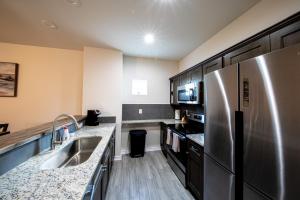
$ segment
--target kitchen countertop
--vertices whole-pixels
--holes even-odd
[[[116,126],[115,124],[100,124],[99,126],[91,127],[86,126],[79,130],[76,135],[68,141],[59,146],[53,151],[43,152],[29,159],[15,168],[0,176],[0,199],[10,200],[11,199],[55,199],[72,199],[80,200],[84,195],[86,189],[96,169],[102,155]],[[91,136],[100,136],[102,138],[98,145],[87,161],[79,165],[70,167],[53,169],[41,170],[41,165],[58,151],[71,142],[71,141],[81,137],[88,137]]]
[[[52,130],[52,122],[48,122],[34,127],[22,130],[1,136],[0,137],[0,154],[1,154],[33,141],[38,139],[45,135],[49,134]],[[60,121],[59,119],[58,127],[62,126],[63,125],[68,125],[72,123],[70,119],[61,119]],[[85,119],[87,117],[83,115],[78,115],[74,117],[78,120],[76,121],[81,121]]]
[[[147,123],[158,123],[162,122],[166,124],[173,124],[184,123],[180,120],[170,119],[150,119],[148,120],[126,120],[122,121],[122,124],[137,124],[142,123],[140,124]]]
[[[188,138],[198,144],[204,147],[204,134],[202,133],[200,134],[188,134],[187,137]]]

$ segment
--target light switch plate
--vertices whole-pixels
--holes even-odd
[[[143,110],[141,109],[139,109],[138,113],[139,111],[139,114],[142,114]]]

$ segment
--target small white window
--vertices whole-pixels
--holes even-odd
[[[132,95],[147,95],[147,80],[132,80]]]

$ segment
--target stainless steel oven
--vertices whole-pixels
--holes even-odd
[[[204,123],[204,115],[198,114],[190,114],[189,118],[189,122],[185,124],[168,124],[167,127],[169,136],[166,137],[172,137],[171,142],[167,138],[165,148],[167,153],[167,159],[170,166],[183,185],[186,187],[186,180],[185,178],[187,162],[187,139],[186,135],[193,134],[203,133]],[[175,142],[175,146],[180,148],[175,148],[175,152],[174,149],[174,137],[178,138],[178,142]]]
[[[179,136],[178,137],[180,141],[180,151],[178,152],[174,152],[174,150],[172,148],[172,144],[170,145],[167,144],[167,148],[166,149],[168,156],[167,155],[167,160],[171,168],[174,172],[184,187],[186,187],[186,180],[185,176],[186,172],[187,156],[186,154],[187,150],[187,140],[186,136],[180,135],[182,134],[177,133],[169,128],[167,129],[170,129],[173,135],[175,134]]]
[[[174,138],[174,134],[176,134],[178,137],[179,138],[180,150],[179,152],[175,152],[172,147],[172,145],[167,145],[167,150],[172,157],[172,158],[176,160],[176,164],[185,172],[185,171],[187,160],[186,152],[187,152],[186,145],[187,147],[187,140],[186,136],[179,134],[181,133],[176,132],[173,130],[171,130]]]
[[[203,82],[194,82],[180,86],[177,87],[177,101],[178,103],[189,104],[202,104],[203,102]]]

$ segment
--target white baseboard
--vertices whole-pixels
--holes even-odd
[[[122,160],[122,155],[118,155],[120,156],[115,156],[114,159],[116,161]]]
[[[148,146],[150,147],[146,147],[145,152],[157,151],[161,150],[161,147],[159,146]],[[122,149],[121,151],[121,155],[129,154],[130,153],[129,149]]]
[[[121,151],[121,155],[129,154],[129,150],[127,149],[122,149]]]

